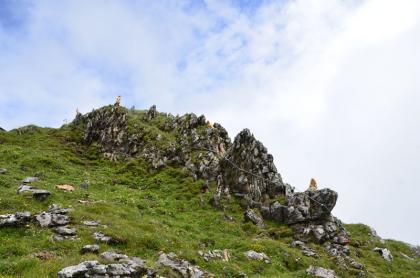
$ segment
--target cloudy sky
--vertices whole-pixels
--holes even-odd
[[[329,187],[339,192],[339,201],[333,213],[349,224],[361,222],[374,227],[381,236],[420,244],[420,57],[420,0],[325,0],[263,1],[254,0],[126,1],[22,1],[0,0],[0,126],[9,129],[28,124],[57,127],[74,118],[76,107],[83,112],[114,102],[116,95],[121,95],[124,106],[144,109],[155,103],[159,110],[175,114],[188,112],[203,113],[213,121],[223,123],[232,137],[247,126],[269,149],[283,178],[299,190],[304,190],[313,176],[321,187]]]

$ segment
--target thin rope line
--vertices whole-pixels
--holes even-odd
[[[209,149],[201,147],[202,148],[194,147],[192,149],[209,151],[213,153],[220,158],[225,160],[231,164],[233,166],[239,170],[243,172],[245,172],[253,176],[269,183],[273,183],[272,181],[261,176],[253,173],[245,169],[244,169],[237,165],[225,156],[218,155],[216,152],[216,151]],[[326,208],[326,205],[309,196],[309,195],[302,191],[301,193],[308,197],[311,200]]]

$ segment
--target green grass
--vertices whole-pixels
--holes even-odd
[[[92,232],[101,231],[120,240],[119,244],[108,246],[100,243],[101,251],[114,250],[145,259],[150,266],[155,266],[159,251],[172,252],[198,265],[219,277],[236,277],[243,271],[250,277],[306,277],[305,270],[311,264],[333,269],[342,277],[355,277],[357,273],[342,270],[336,266],[334,259],[328,256],[322,246],[309,245],[321,255],[318,259],[303,257],[300,251],[289,247],[293,237],[290,228],[268,221],[267,227],[262,229],[243,221],[242,209],[236,200],[232,200],[225,212],[234,218],[233,222],[224,221],[223,212],[208,205],[211,193],[201,194],[199,190],[204,180],[194,181],[183,169],[166,167],[158,172],[150,170],[145,162],[137,159],[115,162],[107,161],[97,154],[94,145],[87,147],[80,145],[82,129],[72,126],[66,126],[60,129],[34,128],[0,134],[0,167],[9,169],[7,173],[0,176],[0,214],[12,213],[26,210],[35,213],[45,210],[53,203],[73,208],[71,225],[77,228],[78,240],[58,242],[51,241],[52,230],[32,224],[26,227],[0,229],[0,277],[54,277],[61,268],[88,260],[101,260],[94,254],[81,255],[80,250],[83,245],[94,243]],[[377,240],[372,240],[365,225],[346,225],[352,235],[352,243],[360,247],[351,246],[352,257],[366,266],[369,277],[420,277],[419,260],[412,261],[403,258],[399,252],[412,255],[405,243],[390,240],[382,244]],[[144,130],[151,142],[157,133],[163,133],[162,143],[176,140],[174,133],[162,131],[165,119],[161,114],[150,123],[141,122],[144,112],[131,111],[130,126],[138,124],[132,132]],[[37,175],[41,178],[35,185],[48,190],[53,194],[45,201],[39,202],[29,197],[15,194],[19,183],[24,177]],[[228,249],[231,255],[229,263],[218,260],[206,262],[197,254],[199,250],[207,251],[213,249]],[[251,249],[266,253],[272,260],[271,264],[249,261],[242,253]],[[376,246],[388,247],[394,256],[394,262],[388,263],[372,250]],[[48,250],[56,255],[53,259],[46,261],[35,258],[31,254]],[[85,220],[98,220],[107,227],[89,228],[80,224]],[[71,193],[58,190],[54,186],[62,183],[72,184],[77,189]],[[89,182],[89,188],[85,191],[78,186],[83,182]],[[84,205],[77,201],[89,199],[94,204]]]

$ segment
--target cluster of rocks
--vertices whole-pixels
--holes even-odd
[[[301,250],[303,255],[310,257],[315,257],[316,259],[319,255],[312,249],[307,246],[304,242],[296,240],[291,243],[291,247],[300,249]]]
[[[168,267],[180,275],[184,278],[206,278],[215,277],[214,275],[187,261],[183,259],[177,257],[175,253],[167,253],[161,252],[158,259],[158,264],[165,267]]]
[[[48,210],[39,214],[35,215],[36,220],[41,227],[48,227],[52,229],[54,233],[53,240],[57,241],[61,241],[67,239],[76,239],[76,229],[68,226],[70,223],[70,218],[67,214],[73,210],[66,208],[61,208],[59,205],[53,204],[48,208]]]
[[[21,184],[18,188],[17,193],[20,194],[24,194],[28,193],[31,194],[34,199],[41,201],[45,200],[45,199],[52,194],[49,191],[28,185],[31,183],[39,181],[39,177],[26,177],[26,178],[22,180]]]
[[[100,277],[155,277],[155,271],[152,269],[147,267],[144,261],[137,257],[129,257],[123,254],[111,252],[105,252],[100,255],[102,259],[103,259],[109,262],[108,264],[101,264],[97,261],[85,261],[77,265],[66,267],[58,272],[58,278]]]
[[[220,250],[216,249],[214,250],[210,250],[206,252],[200,251],[198,253],[204,260],[208,262],[208,261],[216,259],[220,259],[224,261],[229,261],[230,257],[228,250]]]
[[[355,260],[351,257],[350,256],[350,250],[348,246],[346,244],[345,246],[340,244],[326,242],[324,246],[327,252],[330,256],[335,257],[337,265],[341,267],[342,268],[347,269],[352,268],[358,270],[363,270],[364,266],[360,263]]]

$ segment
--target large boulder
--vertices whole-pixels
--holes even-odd
[[[228,151],[224,159],[220,162],[224,185],[229,188],[229,190],[238,195],[243,195],[253,202],[260,202],[267,199],[273,198],[278,195],[287,193],[286,187],[282,180],[281,175],[278,173],[273,161],[273,156],[267,152],[266,147],[254,137],[248,129],[243,129],[235,138],[232,146]]]

